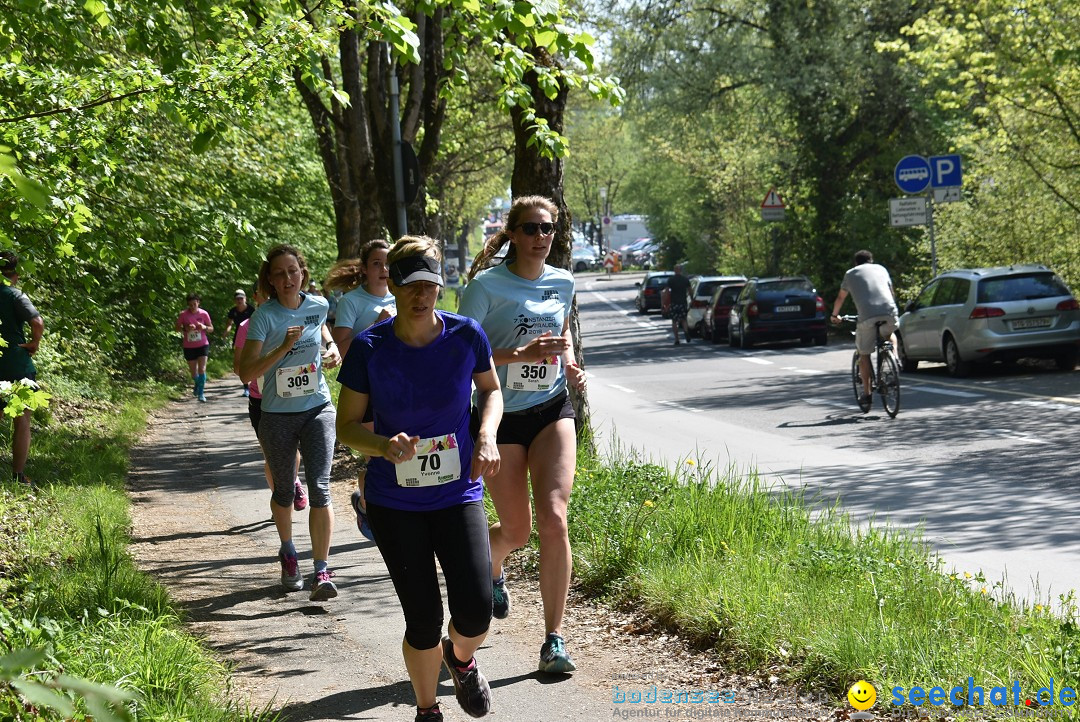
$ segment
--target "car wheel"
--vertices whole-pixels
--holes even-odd
[[[813,342],[813,337],[801,337],[799,342],[801,346],[810,346]]]
[[[587,265],[583,262],[578,262],[574,267],[574,272],[583,272],[587,270]]]
[[[827,332],[819,335],[815,337],[814,342],[815,346],[823,346],[827,345],[828,341],[828,336]]]
[[[1064,371],[1071,371],[1076,368],[1078,361],[1078,352],[1075,348],[1070,350],[1064,351],[1055,356],[1055,364],[1058,369]]]
[[[719,344],[722,338],[720,333],[719,326],[714,323],[710,330],[710,339],[713,344]]]
[[[642,315],[646,314],[647,310],[644,306],[639,300],[636,304],[637,308],[637,312]]]
[[[904,373],[911,373],[916,371],[918,367],[919,361],[914,359],[909,358],[901,335],[897,332],[896,336],[897,342],[897,350],[900,360],[901,368]]]
[[[729,346],[737,348],[738,344],[734,330],[734,328],[729,322],[728,331],[728,340]]]
[[[965,377],[970,374],[971,368],[971,363],[962,359],[955,341],[951,335],[947,335],[944,342],[944,352],[947,368],[950,375],[957,378]]]

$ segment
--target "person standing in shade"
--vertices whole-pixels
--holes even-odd
[[[227,312],[227,323],[223,333],[227,339],[232,332],[231,342],[233,347],[236,347],[237,332],[240,325],[254,314],[256,308],[247,302],[246,292],[242,289],[237,289],[234,293],[234,307]],[[250,393],[248,385],[243,383],[243,396],[248,397]]]
[[[674,339],[674,345],[680,345],[679,331],[681,326],[685,334],[686,342],[690,344],[690,335],[687,318],[690,281],[683,273],[684,268],[682,264],[676,264],[674,268],[674,274],[667,279],[665,286],[670,291],[670,315]]]
[[[434,309],[442,282],[439,245],[430,238],[405,236],[389,252],[390,289],[396,298],[399,315],[368,328],[354,340],[337,379],[342,383],[337,426],[340,440],[370,458],[365,494],[370,522],[407,622],[402,649],[417,705],[416,722],[442,722],[436,694],[440,666],[447,665],[459,703],[468,715],[480,718],[490,710],[490,688],[473,655],[487,635],[491,618],[491,561],[483,500],[483,478],[498,473],[500,461],[495,435],[503,405],[487,338],[475,320]],[[443,637],[443,608],[435,561],[443,569],[451,617],[447,635]],[[478,427],[474,436],[470,428],[472,386],[477,390]],[[371,407],[374,431],[363,421]]]
[[[13,251],[0,252],[0,271],[7,283],[0,283],[0,335],[7,344],[0,351],[0,380],[11,382],[27,381],[36,385],[36,369],[31,357],[37,352],[44,330],[43,319],[28,297],[17,286],[19,280],[18,257]],[[13,419],[12,477],[14,481],[28,485],[33,485],[25,473],[31,438],[31,410],[27,410]],[[30,327],[31,335],[30,340],[26,340],[25,325]]]
[[[573,485],[576,462],[575,412],[568,395],[568,385],[583,392],[587,379],[575,360],[570,320],[576,280],[570,271],[546,264],[554,237],[557,207],[546,197],[530,196],[514,200],[503,229],[491,238],[476,259],[471,272],[474,276],[463,292],[459,313],[476,319],[489,337],[506,407],[497,437],[501,463],[500,471],[486,480],[499,520],[489,529],[493,569],[493,615],[500,619],[508,617],[511,602],[503,573],[504,557],[527,542],[531,532],[530,483],[540,543],[539,575],[546,635],[540,651],[539,671],[550,673],[569,673],[577,668],[566,650],[562,627],[570,581],[572,560],[567,523],[567,507]],[[504,263],[479,272],[508,242],[510,246]]]
[[[186,298],[187,308],[178,316],[175,329],[181,333],[183,350],[194,385],[193,395],[201,402],[205,402],[206,366],[209,354],[209,334],[213,333],[213,326],[209,313],[199,307],[202,298],[196,293],[189,293]]]
[[[259,271],[259,285],[269,290],[270,300],[260,306],[249,321],[247,338],[239,361],[239,374],[245,383],[259,378],[262,397],[259,438],[275,484],[270,506],[281,544],[279,551],[282,587],[293,592],[301,590],[304,584],[292,538],[292,517],[294,509],[295,456],[298,449],[303,460],[309,500],[309,527],[314,565],[310,601],[325,601],[338,595],[328,564],[334,521],[329,486],[335,438],[335,413],[322,367],[335,368],[341,360],[325,323],[328,305],[325,299],[302,292],[310,278],[304,256],[294,247],[283,243],[270,249]]]
[[[367,242],[361,249],[360,258],[341,261],[334,266],[328,275],[327,289],[347,289],[338,305],[338,318],[332,333],[343,357],[347,355],[353,339],[360,333],[378,321],[391,317],[397,312],[395,298],[388,288],[389,274],[387,260],[390,244],[381,238]],[[363,536],[373,541],[373,536],[366,514],[364,495],[366,467],[361,467],[358,473],[357,486],[351,497],[351,504],[356,515],[357,526]],[[369,407],[363,422],[368,430],[372,430],[372,411]]]

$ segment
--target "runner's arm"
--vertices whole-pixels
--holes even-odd
[[[535,362],[564,353],[566,349],[567,340],[563,335],[555,336],[549,331],[541,335],[533,337],[527,344],[517,347],[496,348],[492,350],[493,363],[497,366],[523,362]]]
[[[490,368],[484,372],[473,374],[473,382],[477,391],[477,405],[480,416],[480,425],[473,453],[470,476],[474,480],[482,476],[488,477],[497,475],[501,464],[496,438],[496,432],[503,413],[503,401],[493,359]]]
[[[362,420],[369,404],[370,398],[368,394],[361,393],[343,385],[339,395],[336,419],[336,430],[339,441],[369,457],[378,456],[394,463],[400,463],[413,458],[419,437],[411,437],[401,432],[390,438],[376,434],[363,425]]]
[[[253,380],[264,375],[287,354],[303,331],[303,326],[290,327],[281,345],[263,356],[263,340],[249,340],[245,343],[241,357],[238,373],[243,383],[249,383]]]

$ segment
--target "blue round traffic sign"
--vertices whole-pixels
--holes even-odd
[[[897,185],[903,193],[914,194],[921,193],[927,188],[931,181],[930,166],[926,158],[918,155],[908,155],[901,159],[895,167],[894,178]]]

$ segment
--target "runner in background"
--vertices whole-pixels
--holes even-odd
[[[32,357],[38,350],[44,330],[44,323],[42,317],[25,293],[17,288],[20,277],[18,269],[19,258],[13,251],[0,252],[0,272],[7,282],[0,281],[0,334],[7,345],[0,350],[0,380],[14,383],[24,381],[36,386],[36,370]],[[30,486],[34,485],[32,480],[25,475],[25,467],[30,447],[32,411],[28,409],[13,418],[12,461],[12,477],[14,481]],[[26,339],[25,328],[29,324],[31,339]]]
[[[576,668],[566,649],[562,629],[572,565],[566,514],[576,466],[575,413],[567,392],[567,384],[584,391],[586,377],[575,361],[569,318],[576,286],[572,272],[545,264],[554,238],[557,207],[546,197],[531,196],[515,199],[503,228],[489,240],[473,264],[472,279],[465,288],[459,312],[478,320],[489,338],[503,391],[505,411],[497,433],[501,470],[486,480],[499,519],[490,529],[493,581],[493,616],[506,619],[510,610],[510,596],[506,589],[502,563],[508,554],[528,542],[531,531],[530,482],[540,543],[539,573],[547,636],[540,650],[539,671],[551,673],[570,673]],[[507,242],[510,246],[503,264],[481,271]]]
[[[302,292],[310,280],[304,256],[294,247],[283,244],[271,248],[259,271],[259,285],[268,289],[271,299],[262,305],[251,319],[239,366],[240,378],[247,383],[259,378],[262,400],[259,436],[275,484],[270,506],[280,540],[281,584],[293,592],[303,588],[303,577],[299,571],[296,550],[292,540],[292,516],[294,509],[295,454],[299,450],[303,460],[309,500],[309,529],[314,567],[309,599],[320,602],[338,596],[328,564],[334,519],[329,486],[335,438],[335,414],[322,366],[335,367],[341,360],[325,323],[328,305],[325,299]],[[323,342],[329,345],[323,353]]]
[[[183,350],[194,385],[193,395],[201,402],[205,402],[206,366],[209,354],[209,334],[214,331],[209,313],[200,308],[201,298],[198,293],[189,293],[186,298],[187,307],[179,316],[176,323],[176,330],[181,333]]]
[[[360,258],[340,261],[329,272],[325,287],[331,290],[348,290],[339,301],[337,322],[333,330],[333,336],[344,358],[347,354],[353,339],[360,333],[378,321],[390,317],[396,313],[395,299],[388,289],[388,273],[387,260],[390,244],[381,238],[367,242],[362,248]],[[351,503],[356,515],[358,529],[368,540],[374,540],[366,515],[364,493],[366,466],[361,466],[358,473],[357,488],[352,494]],[[371,407],[363,421],[369,431],[373,429]]]
[[[494,437],[503,405],[486,336],[474,320],[434,309],[442,281],[438,243],[429,238],[405,236],[389,252],[391,286],[400,314],[363,331],[354,341],[337,379],[342,383],[337,431],[342,442],[368,455],[370,462],[366,488],[367,510],[378,546],[394,585],[406,622],[402,649],[417,703],[416,722],[442,722],[437,693],[440,666],[447,665],[459,704],[471,717],[482,717],[490,710],[490,688],[473,655],[488,633],[491,617],[490,555],[483,499],[483,478],[499,470],[499,454]],[[451,620],[443,637],[443,606],[435,562],[443,568]],[[472,385],[477,388],[478,427],[475,438],[470,429]],[[374,432],[363,422],[369,408],[374,409]]]
[[[247,302],[247,297],[246,292],[242,289],[238,288],[234,293],[234,307],[227,312],[227,322],[223,334],[227,339],[232,332],[231,343],[235,349],[237,333],[239,325],[251,317],[255,311],[255,307]],[[243,396],[248,396],[249,392],[248,385],[243,385]]]
[[[256,378],[244,387],[249,393],[248,412],[250,421],[258,438],[261,414],[262,395]],[[235,373],[239,374],[239,364],[242,350],[246,342],[249,319],[245,319],[238,325],[234,338],[234,351],[233,368]],[[307,492],[298,475],[300,460],[299,451],[296,456],[296,467],[294,485],[294,496],[293,507],[295,511],[301,511],[308,506]],[[253,299],[256,305],[260,305],[269,299],[267,292],[257,286],[253,294]],[[270,467],[264,456],[264,474],[268,485],[272,493],[274,487]]]

